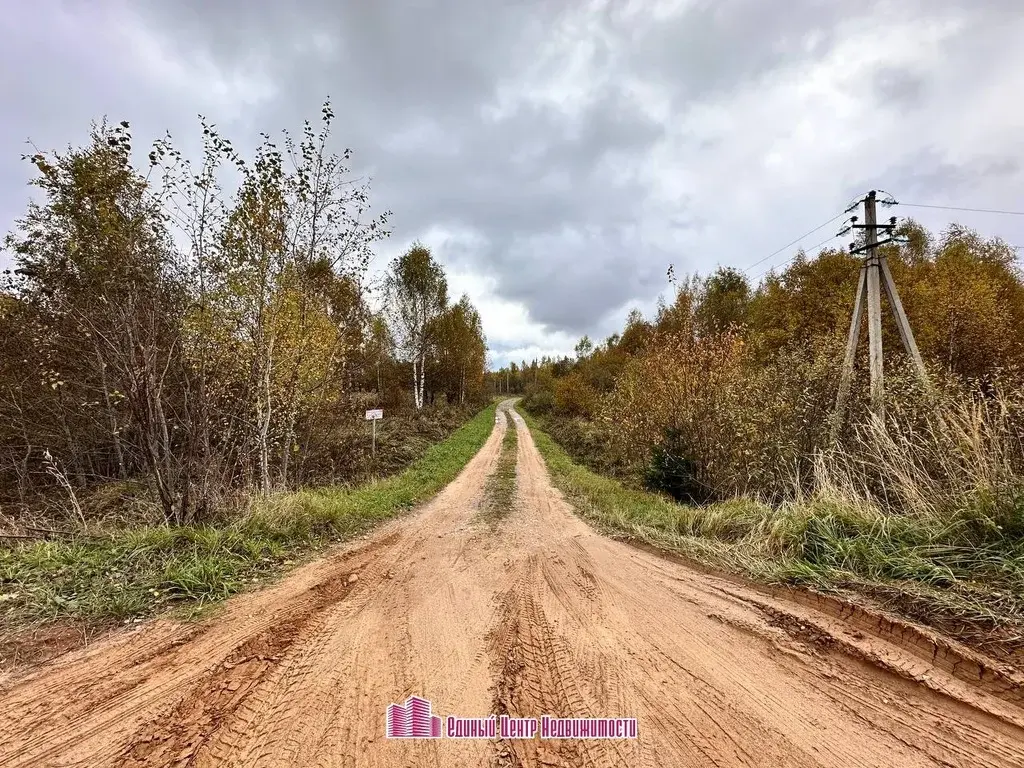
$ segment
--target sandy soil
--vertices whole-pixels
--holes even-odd
[[[498,766],[1024,766],[1024,711],[1014,684],[980,679],[898,637],[864,631],[866,626],[602,537],[581,522],[550,483],[542,460],[518,415],[510,416],[519,433],[517,503],[511,514],[495,527],[478,518],[483,485],[498,456],[507,418],[500,411],[493,435],[456,481],[423,509],[294,572],[270,588],[234,599],[217,615],[199,624],[155,621],[67,654],[0,688],[0,766]],[[389,740],[384,737],[385,708],[412,693],[432,700],[435,714],[481,717],[494,713],[519,716],[636,717],[636,740]]]

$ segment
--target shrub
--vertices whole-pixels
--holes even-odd
[[[644,484],[648,490],[666,494],[678,502],[703,504],[711,501],[715,494],[700,480],[697,461],[693,458],[680,430],[668,429],[662,442],[655,446],[646,469]]]
[[[561,415],[572,417],[591,417],[597,412],[600,400],[600,396],[597,390],[585,381],[577,372],[573,372],[556,382],[554,396],[557,409]]]
[[[529,412],[536,415],[545,415],[553,411],[556,405],[554,394],[550,390],[542,389],[529,394],[523,401],[523,408]]]

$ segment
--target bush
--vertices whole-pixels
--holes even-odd
[[[554,394],[551,391],[544,389],[533,392],[523,399],[523,408],[534,415],[545,415],[551,413],[554,409],[556,405]]]
[[[579,373],[574,371],[565,377],[557,381],[555,385],[554,399],[559,413],[563,416],[592,418],[596,413],[600,402],[600,396],[597,390],[586,381]]]
[[[644,476],[644,485],[648,490],[666,494],[679,502],[703,504],[714,499],[713,491],[700,481],[697,461],[692,457],[681,432],[677,429],[667,429],[665,435],[665,439],[654,448]]]

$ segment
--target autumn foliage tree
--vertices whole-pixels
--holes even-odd
[[[474,399],[483,393],[483,375],[486,363],[486,345],[480,316],[467,295],[463,295],[458,302],[452,305],[436,319],[431,333],[435,343],[434,377],[436,390],[444,392],[448,402],[466,403],[467,397]]]

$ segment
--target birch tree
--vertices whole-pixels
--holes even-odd
[[[396,349],[401,359],[412,363],[413,394],[416,407],[423,408],[426,376],[425,371],[433,339],[433,330],[437,320],[447,309],[447,281],[442,268],[434,259],[427,248],[418,243],[393,261],[391,269],[385,280],[385,310],[396,341]]]

